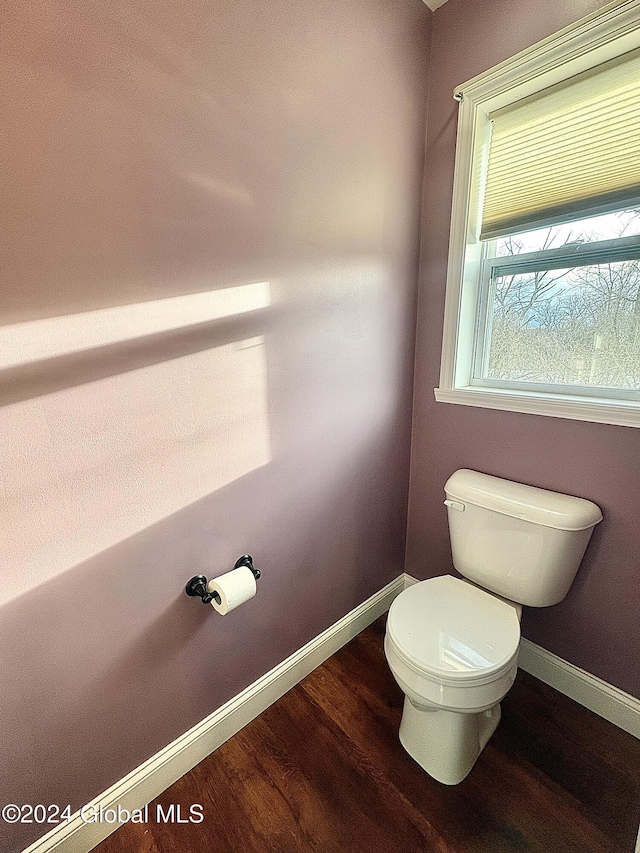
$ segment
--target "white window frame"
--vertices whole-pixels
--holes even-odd
[[[577,387],[549,386],[542,390],[525,390],[519,382],[516,389],[506,382],[498,383],[472,379],[475,340],[481,294],[483,251],[478,237],[480,229],[481,200],[472,188],[482,187],[490,125],[489,114],[640,46],[640,0],[625,0],[612,4],[524,51],[457,88],[453,96],[460,101],[458,125],[440,379],[434,392],[436,401],[479,407],[628,426],[640,427],[640,401],[631,399],[634,395],[612,389],[608,397],[598,388],[593,394]]]

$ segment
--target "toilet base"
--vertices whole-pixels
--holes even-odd
[[[428,774],[441,783],[451,785],[459,784],[468,774],[499,723],[501,712],[499,703],[488,710],[478,713],[464,713],[439,709],[417,708],[406,695],[399,735],[402,745],[409,754]]]

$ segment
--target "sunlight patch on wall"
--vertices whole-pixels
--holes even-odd
[[[5,601],[123,540],[270,461],[265,342],[261,336],[221,346],[9,406],[0,409],[0,430],[3,434],[2,499],[0,506],[0,602]]]
[[[255,203],[252,196],[246,189],[232,184],[226,183],[217,178],[201,174],[193,173],[184,173],[183,177],[192,184],[226,201],[231,202],[237,205],[255,208]]]
[[[224,318],[268,307],[270,303],[269,282],[260,282],[127,305],[123,305],[71,315],[47,318],[0,327],[0,370],[106,345],[128,341],[145,336],[186,327],[196,324]]]

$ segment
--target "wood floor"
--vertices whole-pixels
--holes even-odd
[[[503,703],[503,720],[466,781],[452,789],[430,779],[404,751],[397,738],[403,696],[390,675],[383,655],[384,616],[151,804],[148,824],[126,824],[95,849],[100,853],[312,853],[413,853],[419,851],[442,853],[633,853],[640,817],[640,742],[523,672]],[[183,818],[192,804],[203,804],[204,820],[201,824],[164,824],[153,821],[156,805],[181,804]]]

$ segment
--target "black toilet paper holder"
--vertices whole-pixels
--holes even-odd
[[[196,575],[190,579],[185,588],[186,594],[192,597],[200,597],[203,604],[209,604],[215,600],[218,604],[222,603],[218,592],[209,592],[207,588],[208,581],[205,575]],[[245,567],[250,569],[256,581],[261,577],[261,571],[253,566],[253,557],[247,554],[240,557],[234,565],[234,569]]]

